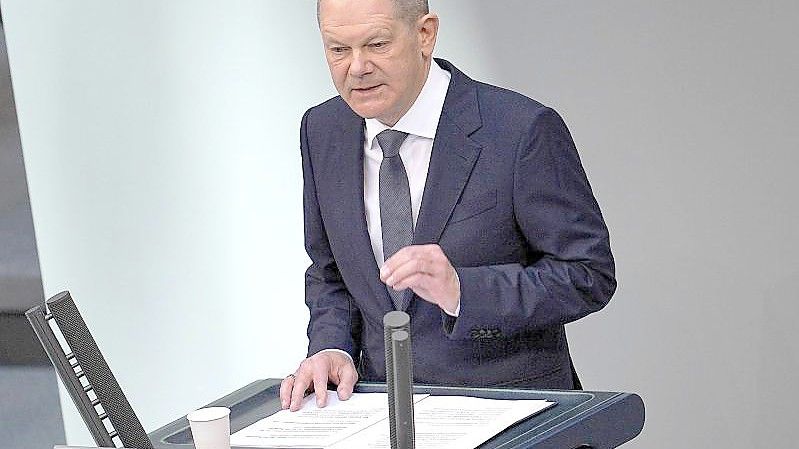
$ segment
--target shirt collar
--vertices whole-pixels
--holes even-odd
[[[450,80],[451,74],[447,71],[439,67],[437,63],[432,62],[426,81],[419,95],[411,107],[393,127],[388,127],[376,119],[372,118],[365,120],[367,146],[370,147],[376,135],[386,129],[392,129],[427,138],[434,139]]]

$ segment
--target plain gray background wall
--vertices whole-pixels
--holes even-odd
[[[627,388],[641,393],[647,403],[648,417],[644,435],[631,447],[787,447],[795,445],[793,407],[799,397],[792,384],[799,374],[799,344],[794,320],[799,317],[797,252],[799,248],[799,182],[795,173],[799,160],[799,47],[796,43],[799,4],[787,1],[749,2],[700,1],[696,2],[577,1],[557,2],[515,0],[499,2],[469,2],[482,20],[479,32],[493,68],[484,77],[550,103],[563,114],[572,131],[610,228],[620,287],[610,306],[603,312],[570,327],[577,367],[585,376],[587,389]]]
[[[313,2],[73,2],[2,0],[46,294],[70,288],[148,430],[253,378],[280,376],[291,370],[303,351],[306,313],[302,304],[301,212],[297,129],[301,112],[332,93],[316,34]],[[431,4],[443,17],[437,55],[446,57],[475,78],[516,89],[557,109],[569,125],[610,229],[621,287],[606,310],[568,327],[576,363],[589,389],[638,391],[645,399],[648,415],[644,432],[629,448],[791,447],[797,394],[790,383],[799,375],[796,286],[799,214],[796,210],[799,88],[799,50],[795,44],[799,5],[788,1],[751,2],[521,1],[442,0]],[[85,442],[80,423],[66,415],[68,440]]]
[[[633,447],[786,447],[796,440],[790,430],[796,414],[790,410],[799,397],[791,385],[799,371],[799,346],[793,321],[799,314],[795,284],[799,276],[795,255],[799,249],[796,172],[799,137],[799,49],[795,43],[799,11],[796,2],[536,2],[510,1],[501,8],[478,6],[497,72],[495,80],[549,102],[562,112],[572,129],[610,228],[621,288],[607,311],[571,327],[576,359],[589,388],[629,388],[642,393],[649,407],[646,433]]]

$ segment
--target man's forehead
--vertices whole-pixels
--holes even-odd
[[[373,26],[369,24],[363,24],[361,25],[335,26],[327,26],[323,25],[321,28],[321,33],[324,41],[331,43],[353,43],[350,41],[360,41],[367,42],[379,38],[392,37],[392,31],[389,27],[383,26]]]
[[[375,19],[380,18],[384,20],[395,20],[394,0],[321,0],[319,8],[319,18],[320,24],[327,23],[333,25],[338,25],[362,22],[371,18]]]
[[[393,3],[389,0],[378,1],[322,0],[325,7],[321,10],[319,27],[324,39],[330,41],[370,40],[376,37],[390,35],[397,27],[399,22],[395,18],[391,7]],[[384,7],[379,7],[378,3],[382,3]]]
[[[358,30],[362,31],[377,30],[382,30],[389,32],[397,26],[397,21],[388,17],[379,16],[381,17],[373,17],[360,19],[355,17],[338,20],[322,20],[320,23],[320,29],[324,32],[343,32],[349,30]]]

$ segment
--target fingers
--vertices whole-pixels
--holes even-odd
[[[292,411],[296,411],[300,409],[302,405],[302,401],[312,381],[312,371],[307,369],[302,369],[308,360],[307,358],[301,365],[296,375],[290,397],[289,409]]]
[[[316,403],[318,407],[325,407],[327,404],[327,393],[328,375],[329,369],[321,368],[315,370],[312,377],[314,390],[316,397]]]
[[[291,398],[291,395],[295,381],[295,376],[292,374],[283,379],[281,383],[280,389],[280,393],[281,407],[286,410],[289,406]]]
[[[281,382],[280,395],[282,408],[296,411],[300,409],[306,392],[312,388],[316,396],[317,407],[326,407],[328,400],[327,386],[329,379],[338,385],[339,399],[347,399],[351,396],[354,386],[358,379],[358,375],[351,359],[344,354],[332,351],[323,351],[303,360],[295,374],[288,376]]]
[[[411,245],[401,249],[387,260],[381,269],[380,275],[382,281],[392,287],[407,277],[417,273],[424,274],[434,275],[449,263],[438,245]]]
[[[319,396],[323,397],[323,407],[326,402],[326,393],[327,375],[328,371],[324,366],[324,358],[322,354],[315,354],[314,356],[307,358],[302,362],[294,375],[287,376],[282,382],[280,391],[282,408],[296,411],[300,409],[306,392],[307,392],[312,385],[317,395],[317,403],[319,403]],[[319,384],[325,385],[320,392],[318,387]]]
[[[412,245],[401,249],[386,261],[381,270],[381,280],[395,290],[411,289],[421,298],[448,310],[459,302],[460,294],[460,286],[457,280],[454,268],[446,256],[438,245]]]
[[[338,397],[341,400],[346,400],[351,397],[355,385],[358,379],[358,374],[351,362],[341,366],[338,372],[338,379],[339,379],[337,391]]]
[[[400,291],[409,288],[413,289],[415,293],[417,290],[431,294],[435,289],[436,276],[427,273],[413,272],[389,286],[395,290]]]

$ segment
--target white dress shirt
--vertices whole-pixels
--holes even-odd
[[[408,133],[407,137],[401,145],[399,153],[406,170],[410,189],[412,216],[414,227],[418,216],[424,190],[435,135],[451,76],[448,72],[432,61],[427,79],[420,93],[412,106],[391,129]],[[364,200],[368,230],[375,259],[379,268],[383,266],[384,260],[379,200],[379,169],[384,155],[375,136],[389,127],[374,119],[365,119],[364,164]]]

